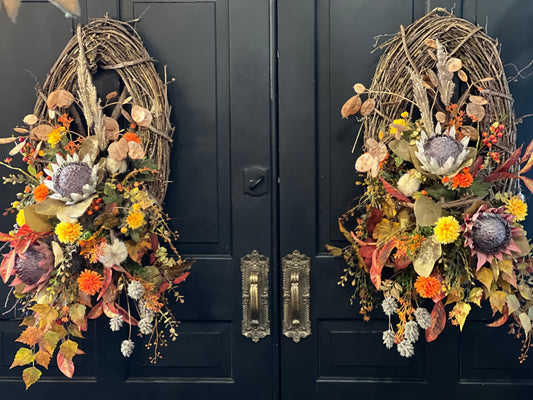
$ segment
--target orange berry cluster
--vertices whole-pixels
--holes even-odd
[[[93,215],[94,212],[99,210],[101,206],[102,199],[101,198],[97,198],[93,200],[87,212],[88,215]]]
[[[497,143],[498,139],[499,138],[503,136],[504,125],[496,122],[491,125],[489,129],[490,133],[484,132],[482,134],[483,139],[482,141],[488,148],[492,147],[492,145]]]

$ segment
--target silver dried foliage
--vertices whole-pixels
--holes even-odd
[[[402,357],[408,358],[414,355],[414,347],[412,343],[406,340],[403,340],[403,341],[399,343],[397,347],[398,351]]]
[[[128,294],[129,297],[135,300],[139,300],[144,294],[144,287],[143,287],[141,282],[137,281],[134,280],[129,283],[127,288]]]
[[[430,327],[432,323],[432,318],[430,314],[427,309],[420,307],[415,310],[415,317],[417,322],[422,329],[426,329]]]
[[[395,299],[391,297],[385,297],[385,298],[382,303],[382,307],[384,312],[387,316],[391,316],[397,312],[398,306],[398,305]]]
[[[391,349],[394,345],[395,338],[395,334],[393,330],[391,329],[388,330],[383,332],[382,338],[383,342],[387,349]]]
[[[113,331],[118,331],[123,325],[124,320],[122,316],[123,315],[118,315],[111,317],[109,322],[110,324],[110,329]]]
[[[407,67],[410,76],[413,89],[413,95],[414,101],[418,108],[419,108],[425,131],[429,132],[433,132],[434,128],[430,107],[428,97],[421,77],[419,74],[409,67]]]
[[[124,357],[130,357],[132,354],[135,346],[133,341],[129,339],[122,341],[121,346],[121,352]]]
[[[418,325],[416,321],[408,321],[405,326],[404,336],[405,340],[409,342],[414,343],[419,339],[419,330]]]
[[[147,307],[145,301],[141,301],[138,303],[139,313],[140,317],[148,319],[150,321],[152,321],[155,316],[155,315],[154,311]]]
[[[139,321],[138,326],[140,331],[142,335],[147,335],[151,334],[153,330],[153,326],[150,319],[144,318],[143,318]]]

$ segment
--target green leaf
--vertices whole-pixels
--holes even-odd
[[[451,201],[455,199],[455,193],[439,183],[434,183],[433,185],[425,187],[424,189],[425,189],[428,195],[435,199],[439,199],[444,198],[445,201]]]
[[[482,198],[486,197],[488,193],[488,188],[492,185],[489,183],[477,180],[474,180],[472,184],[468,189],[468,191],[472,193],[474,196]]]
[[[37,172],[34,166],[32,165],[28,165],[27,169],[29,174],[33,176],[34,176],[38,173]]]
[[[425,240],[422,244],[413,263],[413,266],[417,274],[424,277],[428,277],[433,270],[435,264],[442,254],[442,249],[441,244],[434,241],[432,237]]]
[[[60,347],[60,351],[67,360],[71,361],[78,349],[78,343],[75,342],[71,340],[68,340],[63,343],[62,343]]]
[[[16,354],[13,362],[9,369],[11,369],[17,366],[20,366],[28,364],[34,361],[34,355],[31,349],[23,347],[18,350]]]
[[[47,331],[44,335],[40,343],[40,346],[49,353],[52,354],[54,351],[59,340],[60,340],[60,336],[58,333],[51,331]]]
[[[72,321],[82,330],[86,329],[87,323],[87,321],[85,315],[86,310],[86,306],[82,304],[76,303],[69,308],[69,316]]]
[[[411,162],[411,147],[407,141],[402,139],[403,140],[394,140],[389,143],[389,147],[397,156],[403,160],[410,162]]]
[[[434,225],[437,221],[442,215],[442,208],[436,203],[428,197],[424,196],[419,196],[416,200],[414,204],[414,211],[417,225],[422,226],[429,226]]]
[[[336,257],[343,255],[343,250],[337,247],[326,244],[325,246],[327,250],[328,250],[330,254]]]
[[[34,367],[31,367],[24,369],[22,375],[24,382],[26,386],[26,390],[33,384],[38,381],[41,376],[41,372],[38,368]]]

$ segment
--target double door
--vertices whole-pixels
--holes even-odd
[[[141,19],[135,24],[161,73],[164,65],[175,80],[167,87],[176,131],[171,159],[172,173],[165,206],[181,236],[179,251],[196,261],[191,275],[181,288],[186,301],[173,309],[181,321],[179,339],[163,350],[164,358],[155,365],[150,364],[139,340],[134,358],[124,360],[119,351],[120,339],[103,319],[95,321],[80,346],[88,353],[80,358],[75,377],[70,381],[52,369],[26,393],[17,370],[9,370],[19,330],[17,321],[5,314],[0,321],[0,388],[7,395],[19,398],[54,398],[59,393],[84,399],[120,397],[138,399],[159,396],[195,399],[283,399],[414,398],[496,398],[504,395],[522,398],[532,381],[532,366],[518,364],[519,344],[501,328],[489,330],[484,326],[490,316],[481,315],[470,320],[462,334],[449,326],[436,343],[417,343],[415,357],[406,360],[383,346],[380,335],[388,323],[378,309],[367,323],[348,302],[351,292],[336,285],[344,263],[328,255],[323,244],[344,245],[337,228],[337,218],[356,194],[354,156],[350,152],[357,129],[353,121],[341,120],[339,110],[355,82],[370,83],[380,52],[370,54],[375,35],[395,32],[401,23],[405,26],[434,6],[455,7],[455,13],[485,25],[488,19],[489,33],[502,39],[504,61],[525,65],[533,52],[531,36],[513,36],[521,24],[527,29],[533,7],[526,1],[507,2],[388,0],[211,0],[82,0],[82,21],[105,14],[124,20]],[[72,33],[75,21],[65,18],[47,2],[24,1],[15,26],[0,15],[0,45],[5,62],[0,67],[0,113],[5,136],[32,109],[34,79],[24,71],[29,69],[41,82]],[[284,275],[283,266],[300,257],[310,267],[308,296],[304,279],[298,289],[310,306],[310,335],[297,340],[284,335],[285,307],[293,317],[290,301],[291,278]],[[241,268],[256,250],[263,265],[268,265],[268,291],[257,302],[267,335],[255,341],[242,334],[243,309],[250,311],[251,281],[243,278]],[[526,114],[532,83],[525,81],[514,87],[518,113]],[[0,206],[7,207],[12,196],[7,190]],[[305,323],[304,304],[295,309]],[[11,222],[3,221],[2,230],[8,230]],[[520,131],[523,136],[528,129],[525,123]]]

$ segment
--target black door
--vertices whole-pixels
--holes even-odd
[[[469,321],[461,335],[449,326],[436,343],[418,343],[416,358],[404,359],[380,344],[385,322],[378,311],[371,322],[364,322],[348,302],[350,292],[337,286],[343,263],[327,255],[323,244],[343,242],[335,223],[355,194],[354,156],[350,152],[356,131],[352,121],[341,120],[339,110],[355,82],[370,82],[380,53],[369,54],[376,34],[395,33],[400,24],[408,24],[435,6],[454,7],[456,14],[488,26],[488,33],[501,39],[503,62],[526,66],[533,53],[529,22],[533,9],[527,0],[508,2],[484,1],[358,0],[158,0],[84,0],[82,21],[105,14],[127,21],[142,16],[136,25],[161,73],[165,64],[175,81],[168,87],[176,130],[172,161],[172,180],[166,200],[167,209],[181,234],[180,251],[197,261],[182,290],[187,302],[174,308],[181,322],[179,339],[164,350],[164,358],[154,367],[140,351],[133,360],[125,360],[118,351],[121,339],[107,328],[107,322],[98,319],[80,345],[85,351],[72,382],[51,370],[26,393],[18,369],[8,370],[16,348],[13,342],[19,332],[18,323],[5,314],[0,321],[0,389],[16,398],[52,398],[59,393],[75,393],[80,399],[91,398],[166,396],[200,399],[344,399],[368,396],[410,398],[493,398],[505,395],[523,399],[531,383],[533,367],[517,363],[520,344],[501,328],[488,330],[485,315]],[[34,78],[23,70],[30,70],[41,82],[72,33],[73,23],[46,2],[24,1],[16,26],[0,15],[0,46],[4,61],[0,67],[0,114],[5,137],[33,107]],[[297,342],[282,335],[282,258],[296,250],[311,257],[311,335]],[[241,335],[242,301],[240,259],[254,250],[270,258],[270,335],[256,343]],[[267,193],[257,196],[246,193],[244,169],[259,166],[267,172],[261,184]],[[532,82],[527,80],[512,86],[518,115],[530,113]],[[518,128],[525,142],[529,125],[526,121]],[[14,191],[6,193],[1,206],[7,207]],[[12,222],[6,217],[1,228],[6,231]]]

